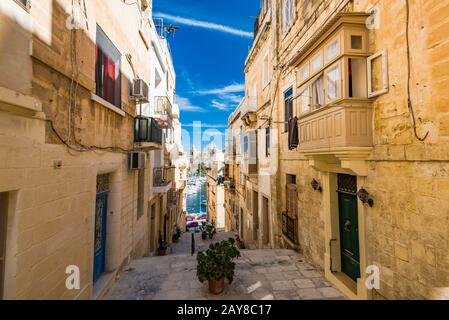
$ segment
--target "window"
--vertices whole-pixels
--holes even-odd
[[[306,80],[309,76],[309,66],[308,64],[306,65],[300,69],[300,81],[302,82]]]
[[[349,98],[367,98],[366,69],[366,59],[358,58],[348,58],[348,94]]]
[[[138,221],[144,214],[144,210],[145,190],[145,170],[140,170],[138,173],[138,190],[137,217]]]
[[[108,102],[121,109],[121,54],[109,39],[101,28],[97,25],[96,44],[96,65],[95,69],[96,73],[96,94]]]
[[[311,65],[312,73],[319,71],[323,66],[323,55],[320,53],[312,59]]]
[[[363,48],[363,37],[360,35],[351,35],[351,49],[360,50],[364,49]]]
[[[30,1],[28,0],[13,0],[26,10],[28,11],[30,7]]]
[[[306,113],[310,111],[310,87],[308,86],[302,90],[299,97],[300,111],[302,114]]]
[[[327,61],[329,61],[334,58],[340,54],[340,43],[339,39],[337,39],[329,45],[326,50],[326,57]]]
[[[284,113],[285,117],[284,119],[285,125],[284,132],[288,132],[288,123],[291,118],[293,118],[293,89],[291,88],[285,92],[284,95],[284,101],[285,109]]]
[[[158,71],[155,68],[155,88],[158,88],[160,84],[162,81],[162,79]]]
[[[286,32],[292,22],[294,17],[293,0],[283,0],[282,6],[283,20],[283,31]]]
[[[296,183],[296,176],[294,175],[287,175],[286,196],[286,205],[287,213],[291,216],[296,216],[298,213],[298,189]]]
[[[317,79],[313,82],[311,86],[312,90],[312,108],[315,110],[321,108],[324,104],[324,78],[322,74],[321,75],[317,77]]]
[[[263,66],[263,84],[265,88],[270,82],[270,76],[271,78],[269,63],[269,55],[267,54],[264,59]]]
[[[338,64],[330,68],[327,72],[327,100],[328,102],[332,101],[336,99],[341,95],[339,95],[340,85],[340,77],[339,66]]]
[[[367,62],[368,78],[368,97],[371,98],[387,93],[389,89],[388,68],[388,55],[386,49],[380,52],[379,52],[368,58]]]
[[[3,297],[4,277],[5,267],[6,245],[7,217],[7,193],[0,193],[0,301]]]
[[[266,146],[265,154],[267,158],[270,157],[271,153],[271,131],[269,127],[265,129],[265,142],[266,140],[265,148]]]
[[[242,142],[243,150],[243,154],[246,158],[249,154],[249,139],[248,135],[244,135],[243,138],[243,144]]]

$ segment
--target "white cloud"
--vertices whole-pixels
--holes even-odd
[[[203,112],[206,111],[202,108],[198,106],[193,105],[188,98],[177,96],[176,99],[176,101],[179,106],[181,111],[192,112]]]
[[[213,89],[209,90],[200,90],[196,92],[197,94],[204,95],[221,95],[233,93],[237,93],[244,92],[245,90],[245,85],[243,84],[231,84],[233,85],[226,86],[222,88]]]
[[[213,107],[219,110],[224,111],[228,111],[230,108],[230,106],[226,103],[215,100],[211,101],[212,107]]]
[[[218,31],[238,36],[248,38],[253,38],[253,33],[223,25],[211,22],[203,21],[190,18],[186,18],[163,13],[154,13],[153,16],[161,18],[177,23],[195,27]]]

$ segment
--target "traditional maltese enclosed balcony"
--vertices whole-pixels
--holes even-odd
[[[245,126],[250,126],[257,121],[257,96],[253,95],[255,96],[249,96],[244,99],[240,106],[241,114],[241,119]]]
[[[386,50],[373,54],[369,52],[369,35],[365,24],[367,16],[365,13],[341,13],[330,20],[308,43],[292,62],[297,71],[296,76],[297,87],[295,97],[297,108],[299,145],[297,150],[311,160],[312,165],[324,171],[335,165],[350,170],[357,175],[365,176],[367,172],[366,160],[373,150],[373,109],[372,98],[388,91],[388,67]]]

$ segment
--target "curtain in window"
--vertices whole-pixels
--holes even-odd
[[[121,55],[103,31],[97,26],[96,57],[96,94],[108,102],[120,108],[121,108],[121,73],[120,71]]]

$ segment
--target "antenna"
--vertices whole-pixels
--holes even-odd
[[[164,20],[161,18],[156,18],[153,20],[157,20],[160,22],[154,25],[159,31],[159,33],[160,37],[165,39],[169,37],[167,36],[173,35],[174,37],[175,33],[181,28],[179,26],[171,25],[166,25],[164,24]]]

